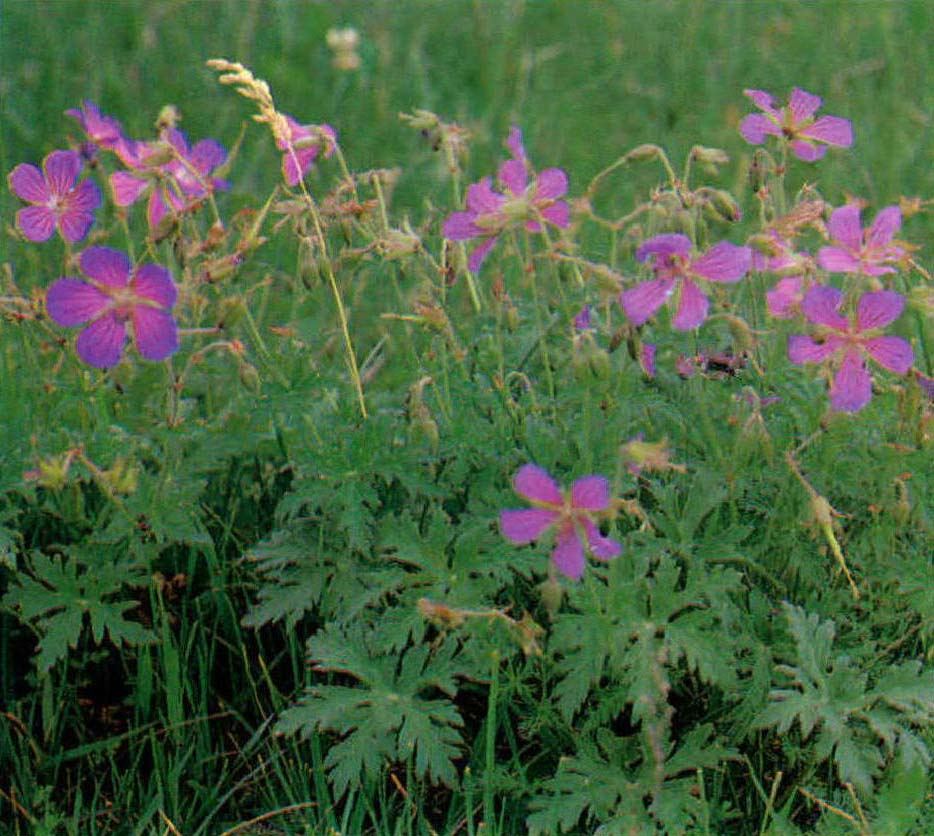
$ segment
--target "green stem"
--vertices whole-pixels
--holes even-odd
[[[494,825],[495,817],[493,783],[492,779],[495,761],[495,746],[497,722],[498,682],[499,677],[500,657],[498,651],[492,651],[491,678],[487,710],[485,734],[485,747],[483,813],[485,825],[484,830],[492,830]]]

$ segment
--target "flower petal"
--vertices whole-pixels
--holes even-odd
[[[608,480],[604,476],[594,475],[589,475],[576,480],[573,484],[571,490],[571,503],[574,508],[590,511],[601,511],[608,508],[610,500],[610,488]]]
[[[839,289],[829,286],[820,285],[811,288],[805,296],[801,306],[803,313],[810,322],[826,326],[838,331],[844,332],[848,330],[849,323],[846,317],[838,312],[843,300],[843,294]]]
[[[61,196],[67,194],[73,187],[81,171],[82,163],[80,155],[75,152],[66,150],[60,150],[49,153],[43,162],[43,166],[50,192],[55,195]]]
[[[517,126],[512,126],[508,137],[505,144],[508,148],[515,159],[523,163],[527,162],[527,156],[524,148],[522,130]]]
[[[859,411],[870,401],[872,393],[871,377],[865,366],[862,358],[857,351],[850,349],[845,355],[840,367],[835,376],[829,392],[830,406],[835,410],[853,413]]]
[[[841,245],[853,253],[858,253],[862,245],[862,229],[860,219],[860,208],[854,204],[845,204],[832,212],[827,224],[828,233],[833,241]]]
[[[535,200],[556,199],[566,194],[568,187],[568,178],[566,172],[559,168],[549,168],[539,173],[537,179],[537,185],[535,195]]]
[[[131,265],[129,258],[125,253],[111,248],[98,246],[85,249],[81,254],[79,262],[82,272],[88,277],[99,283],[114,287],[122,287],[127,286]]]
[[[48,186],[40,170],[35,166],[25,163],[16,166],[8,177],[8,183],[11,190],[16,196],[31,203],[44,204],[50,200],[51,196]]]
[[[618,556],[622,549],[620,543],[613,539],[601,535],[599,529],[593,521],[589,519],[583,519],[583,525],[590,550],[594,557],[606,561]]]
[[[486,256],[496,243],[498,239],[498,235],[494,235],[476,246],[471,253],[468,259],[468,269],[474,273],[478,272],[482,263]]]
[[[89,324],[79,335],[76,341],[76,351],[82,360],[92,366],[99,368],[107,368],[116,364],[120,359],[126,338],[126,329],[124,323],[111,313]]]
[[[136,294],[153,300],[166,309],[171,309],[175,304],[177,297],[177,288],[169,271],[164,267],[153,264],[144,264],[137,269],[131,281],[132,286]]]
[[[134,204],[150,184],[147,179],[138,177],[123,171],[113,172],[110,178],[110,182],[114,197],[114,203],[118,206],[125,207]]]
[[[539,509],[503,510],[500,514],[500,529],[504,537],[516,544],[525,544],[537,540],[558,519],[558,512],[545,509]]]
[[[549,222],[561,228],[567,228],[569,224],[569,209],[568,204],[564,201],[557,201],[557,202],[541,210],[542,217]]]
[[[456,241],[465,240],[483,236],[485,232],[474,224],[476,213],[470,211],[454,212],[443,222],[442,233],[445,238]]]
[[[62,238],[72,243],[82,241],[87,235],[94,222],[94,213],[79,209],[70,209],[58,216],[58,225]]]
[[[790,335],[788,339],[788,355],[791,362],[796,364],[811,363],[821,363],[838,351],[842,345],[842,341],[838,339],[829,339],[821,343],[814,341],[810,336],[802,335]]]
[[[671,294],[674,288],[674,280],[665,278],[644,282],[621,293],[619,299],[621,305],[627,316],[634,325],[642,325],[654,315]]]
[[[828,246],[820,249],[817,255],[818,264],[823,269],[832,273],[859,273],[862,266],[861,260],[846,250],[836,247]]]
[[[80,210],[86,212],[92,212],[100,206],[102,201],[101,191],[97,184],[93,180],[85,179],[77,185],[68,198],[68,206],[69,210]]]
[[[910,370],[914,359],[912,347],[907,341],[900,337],[894,336],[882,336],[863,341],[862,346],[876,362],[890,371],[900,374],[905,374]]]
[[[791,276],[780,279],[766,295],[768,313],[775,318],[787,319],[794,316],[803,298],[803,276]]]
[[[162,361],[177,351],[179,346],[177,328],[174,320],[168,311],[139,304],[133,307],[132,317],[135,342],[140,355],[149,360]]]
[[[690,254],[692,247],[691,241],[687,236],[677,233],[666,233],[655,236],[641,244],[636,251],[636,259],[641,262],[646,262],[652,254],[665,256],[676,255],[686,257]]]
[[[65,277],[57,280],[46,291],[46,308],[49,315],[56,324],[65,327],[71,327],[82,324],[98,315],[111,305],[111,298],[92,285],[83,281]]]
[[[868,247],[875,248],[883,247],[891,242],[897,232],[902,228],[902,215],[899,205],[893,205],[884,208],[877,214],[871,226],[867,236]]]
[[[705,294],[700,290],[698,286],[686,278],[682,283],[678,308],[671,324],[674,329],[682,331],[690,331],[700,326],[706,318],[709,307],[709,301]]]
[[[796,87],[792,90],[789,100],[789,109],[793,119],[793,124],[797,125],[809,118],[815,113],[822,103],[822,98]]]
[[[51,237],[55,229],[57,219],[55,213],[45,206],[29,206],[17,211],[16,216],[16,226],[28,240],[35,242],[44,242]]]
[[[519,196],[523,195],[528,183],[528,173],[524,164],[517,160],[509,160],[502,164],[497,172],[498,179],[509,192],[515,196]]]
[[[744,89],[744,94],[753,101],[755,105],[765,112],[777,117],[779,115],[774,107],[772,95],[765,91],[754,89]]]
[[[755,145],[760,145],[764,143],[767,135],[781,135],[781,131],[774,121],[766,116],[761,114],[750,114],[743,118],[739,126],[739,132],[748,143]]]
[[[212,139],[206,139],[198,142],[192,149],[188,158],[201,174],[206,175],[224,163],[227,158],[227,152],[221,144]]]
[[[653,379],[657,376],[656,364],[655,360],[656,356],[656,345],[651,343],[642,343],[640,351],[640,356],[639,361],[641,369],[646,376]]]
[[[466,205],[469,210],[477,214],[497,214],[506,200],[504,196],[492,190],[491,177],[487,177],[469,187],[466,198]]]
[[[557,570],[567,577],[573,580],[579,580],[583,573],[585,562],[584,550],[572,523],[568,523],[565,527],[559,530],[556,545],[552,553],[552,560]]]
[[[521,467],[514,477],[513,485],[516,492],[528,500],[541,503],[560,507],[563,503],[563,498],[559,488],[547,471],[537,465],[529,463]]]
[[[904,307],[905,300],[902,295],[894,291],[883,291],[864,293],[858,302],[856,323],[859,331],[881,328],[892,322],[900,316]]]
[[[806,162],[814,162],[823,157],[827,150],[826,146],[816,145],[811,142],[804,139],[793,139],[790,145],[792,152],[796,158]]]
[[[748,247],[735,245],[727,241],[721,241],[715,245],[691,264],[691,271],[710,281],[728,283],[739,281],[751,269],[752,261],[752,250]]]
[[[839,147],[851,147],[854,141],[852,124],[849,120],[839,117],[829,115],[820,117],[810,125],[798,131],[800,137],[816,140]]]

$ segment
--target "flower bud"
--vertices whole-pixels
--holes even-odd
[[[702,164],[711,165],[724,165],[729,163],[729,157],[726,152],[720,149],[701,146],[697,145],[691,149],[691,155],[693,159]]]
[[[639,161],[652,159],[661,155],[662,149],[656,144],[647,143],[638,146],[627,153],[624,158],[625,162]]]
[[[714,189],[707,194],[707,199],[704,204],[705,210],[712,219],[730,222],[739,222],[742,218],[742,212],[738,203],[730,193],[724,190]]]
[[[239,364],[238,374],[241,384],[248,390],[254,393],[259,393],[262,387],[260,375],[254,365],[244,361]]]
[[[560,608],[564,592],[563,587],[556,577],[550,577],[539,586],[542,604],[550,619],[554,620]]]

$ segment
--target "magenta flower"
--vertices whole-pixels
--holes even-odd
[[[800,306],[806,294],[807,288],[804,276],[789,276],[779,280],[766,294],[767,310],[771,316],[781,319],[791,319],[800,312]]]
[[[774,107],[772,96],[765,91],[750,89],[743,91],[763,113],[747,115],[740,124],[740,133],[752,145],[762,145],[767,135],[779,136],[789,141],[792,152],[797,158],[807,162],[817,161],[825,154],[827,145],[850,147],[853,143],[852,123],[844,118],[826,115],[815,119],[814,115],[822,102],[822,98],[795,87],[790,95],[789,104],[779,110]]]
[[[886,265],[904,258],[905,250],[892,242],[902,223],[901,209],[896,205],[886,207],[877,214],[871,226],[865,230],[861,227],[859,206],[848,204],[833,210],[827,225],[833,246],[823,247],[818,253],[817,259],[820,266],[829,272],[852,273],[874,276],[896,272],[895,268]]]
[[[164,131],[162,142],[150,143],[123,139],[113,147],[119,157],[132,171],[115,171],[110,178],[115,203],[120,206],[130,206],[149,193],[147,216],[150,228],[155,230],[168,212],[181,213],[191,210],[202,199],[215,191],[229,188],[227,181],[213,176],[213,172],[226,161],[227,155],[223,146],[211,139],[201,140],[191,149],[184,133],[176,129]],[[151,165],[148,160],[165,155],[167,150],[172,156],[169,161]]]
[[[113,117],[103,115],[96,103],[90,100],[84,100],[80,109],[70,109],[64,112],[78,121],[89,141],[102,148],[113,148],[124,139],[124,135],[121,124]]]
[[[500,515],[500,527],[504,536],[515,544],[526,544],[538,539],[550,528],[556,529],[556,543],[552,553],[552,560],[556,569],[567,577],[576,580],[582,576],[585,563],[584,546],[585,541],[594,557],[605,561],[616,557],[621,551],[620,543],[602,536],[594,520],[594,514],[608,510],[610,505],[609,483],[604,477],[595,475],[583,477],[574,482],[570,492],[563,494],[549,474],[543,469],[533,464],[526,464],[515,474],[514,485],[515,491],[536,507],[519,510],[503,510]]]
[[[29,241],[42,242],[48,240],[56,229],[64,240],[74,243],[84,239],[94,221],[94,213],[101,203],[100,189],[91,179],[77,182],[82,168],[81,156],[74,151],[60,150],[49,153],[43,161],[41,171],[31,164],[19,164],[8,176],[9,187],[16,196],[33,205],[20,209],[16,215],[16,226]]]
[[[871,398],[871,378],[865,364],[867,356],[885,368],[898,374],[906,374],[913,364],[913,352],[909,343],[900,337],[880,335],[880,330],[899,317],[904,306],[904,297],[893,291],[866,292],[859,300],[854,322],[839,312],[844,298],[842,292],[834,287],[818,286],[808,292],[801,306],[804,314],[809,321],[819,326],[817,339],[804,335],[789,336],[788,350],[789,358],[795,364],[812,363],[829,364],[835,371],[829,394],[831,407],[837,411],[855,412],[863,408]]]
[[[444,222],[442,232],[445,237],[454,241],[482,239],[469,255],[468,266],[472,272],[477,272],[486,256],[505,229],[520,225],[532,232],[542,232],[542,220],[564,229],[569,224],[569,209],[566,202],[558,199],[567,192],[568,180],[566,173],[558,168],[549,168],[535,175],[523,146],[521,129],[513,126],[506,144],[513,156],[499,168],[497,178],[504,191],[494,191],[490,176],[469,187],[466,200],[467,211],[452,213]]]
[[[703,255],[693,257],[691,240],[682,234],[669,233],[656,236],[643,243],[636,252],[636,259],[642,262],[651,262],[656,278],[624,291],[620,296],[620,304],[633,325],[643,325],[667,300],[674,295],[676,311],[671,324],[676,330],[689,331],[700,326],[707,316],[709,301],[697,282],[733,283],[741,280],[751,267],[752,253],[750,248],[723,241],[715,245]]]
[[[46,306],[50,316],[59,326],[72,327],[88,323],[76,340],[76,351],[83,361],[97,368],[107,368],[116,364],[121,356],[129,329],[139,352],[146,359],[157,361],[167,358],[178,349],[178,333],[171,311],[177,297],[177,289],[168,270],[155,264],[144,264],[133,269],[126,253],[104,247],[91,247],[80,253],[80,268],[87,280],[64,277],[53,283],[47,291]]]
[[[278,148],[284,152],[282,162],[283,177],[289,186],[295,186],[304,176],[314,161],[323,150],[325,159],[333,154],[337,139],[336,131],[328,124],[301,126],[292,116],[285,115],[289,130],[288,140],[279,138],[276,143]]]

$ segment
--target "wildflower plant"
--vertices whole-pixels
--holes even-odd
[[[784,107],[762,90],[745,91],[760,111],[740,120],[735,151],[694,144],[678,171],[661,144],[639,144],[579,186],[571,168],[533,168],[517,123],[495,177],[470,161],[471,130],[423,109],[402,116],[422,153],[440,162],[415,204],[399,200],[407,170],[353,168],[348,137],[368,129],[327,113],[285,114],[268,84],[242,64],[218,58],[207,64],[256,109],[237,147],[255,142],[270,162],[270,191],[259,196],[241,188],[231,137],[188,138],[175,108],[164,108],[150,137],[89,99],[67,113],[82,132],[75,146],[9,172],[9,190],[19,201],[13,262],[0,273],[0,354],[29,415],[0,389],[3,427],[18,439],[0,458],[0,602],[20,659],[0,670],[3,693],[26,691],[25,655],[34,653],[35,717],[4,711],[0,731],[22,758],[0,802],[28,793],[22,764],[63,733],[52,690],[101,688],[111,675],[132,678],[135,691],[114,698],[115,717],[94,718],[59,765],[71,801],[112,796],[126,767],[156,773],[169,750],[188,763],[189,726],[220,724],[217,750],[234,765],[209,800],[207,774],[185,774],[195,801],[164,810],[194,831],[224,808],[255,822],[266,796],[228,791],[230,776],[252,785],[264,769],[288,781],[269,796],[308,794],[320,831],[379,832],[396,810],[427,832],[631,833],[801,833],[815,815],[874,816],[894,784],[923,800],[934,712],[931,495],[932,394],[930,288],[910,201],[884,206],[862,227],[863,200],[832,185],[789,187],[789,172],[812,178],[828,147],[859,154],[849,119],[819,114],[820,98],[795,87]],[[357,84],[370,70],[365,32],[328,36],[342,84]],[[621,214],[615,190],[637,165],[658,166],[659,181]],[[68,765],[107,751],[114,768],[94,779]],[[129,715],[139,720],[146,755],[124,753]],[[750,187],[722,187],[734,153]],[[201,688],[184,682],[186,666],[204,665]],[[120,730],[103,743],[92,739],[98,725]],[[760,146],[778,141],[781,159]]]

